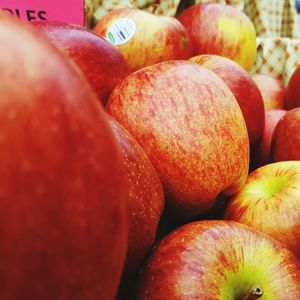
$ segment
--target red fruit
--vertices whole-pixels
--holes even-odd
[[[54,44],[70,58],[72,59],[82,72],[101,101],[105,104],[113,88],[123,80],[129,73],[128,67],[125,60],[117,48],[94,32],[83,27],[83,26],[51,21],[32,22],[32,24],[37,28]]]
[[[94,28],[94,31],[109,40],[116,45],[125,58],[131,71],[133,71],[161,62],[176,59],[189,59],[193,54],[193,46],[189,35],[187,31],[177,19],[173,17],[159,16],[137,9],[129,8],[121,8],[110,12],[101,19]]]
[[[286,108],[289,110],[300,106],[300,66],[298,66],[293,73],[288,83],[286,94]]]
[[[179,16],[179,20],[187,30],[191,37],[194,47],[194,51],[195,55],[202,54],[215,54],[229,58],[236,62],[248,71],[250,71],[255,61],[256,53],[256,34],[254,26],[249,18],[241,11],[229,5],[213,4],[196,4],[183,11],[183,13]]]
[[[272,162],[271,157],[271,145],[273,133],[277,124],[287,111],[286,110],[278,109],[270,109],[265,112],[265,127],[262,141],[259,148],[259,156],[258,160],[260,165],[264,165]]]
[[[265,119],[263,99],[257,86],[248,73],[243,68],[233,61],[224,57],[213,55],[200,55],[192,58],[191,61],[211,70],[219,76],[228,86],[237,100],[243,114],[247,128],[251,147],[257,146],[261,141],[263,132]]]
[[[0,298],[4,300],[38,299],[42,300],[65,299],[115,299],[127,248],[127,212],[125,208],[127,189],[126,180],[121,153],[113,136],[102,108],[93,92],[81,75],[68,62],[63,55],[34,28],[21,22],[14,18],[0,14],[0,124],[0,226],[1,230],[0,257]]]
[[[249,175],[244,187],[229,202],[225,212],[224,218],[242,223],[271,236],[280,242],[291,251],[300,259],[300,241],[299,237],[300,229],[300,225],[299,221],[300,217],[300,188],[299,184],[300,180],[300,161],[284,161],[265,165],[257,169]]]
[[[124,164],[128,175],[129,185],[128,210],[129,216],[129,242],[125,267],[123,279],[126,280],[133,277],[146,253],[150,250],[155,238],[158,225],[164,206],[164,196],[162,186],[157,173],[143,150],[131,135],[114,119],[108,116],[110,125],[121,147],[124,158]]]
[[[253,81],[254,80],[258,87],[261,93],[263,98],[264,104],[266,110],[271,109],[284,109],[285,107],[285,97],[286,89],[282,82],[280,80],[269,75],[263,74],[254,74],[252,77]]]
[[[236,100],[226,84],[214,73],[191,62],[179,61],[168,61],[142,69],[128,76],[112,93],[106,107],[108,112],[128,130],[142,147],[157,171],[163,184],[168,200],[169,211],[177,218],[185,219],[198,214],[213,207],[220,192],[229,195],[234,193],[243,185],[248,173],[249,159],[249,141],[246,126],[243,116]]]
[[[272,158],[274,162],[290,160],[300,160],[300,130],[299,132],[300,124],[300,108],[294,108],[286,113],[279,121],[274,131],[272,139]]]
[[[244,225],[235,222],[225,221],[202,221],[188,224],[177,229],[162,240],[142,270],[139,278],[137,300],[145,299],[149,300],[216,299],[224,300],[231,299],[258,299],[295,300],[300,298],[300,263],[292,253],[272,238]]]

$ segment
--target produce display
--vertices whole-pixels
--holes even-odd
[[[218,4],[195,4],[190,1],[180,6],[181,11],[176,16],[162,16],[131,7],[112,10],[99,19],[92,28],[77,24],[43,18],[29,23],[4,9],[0,13],[0,292],[0,300],[281,300],[300,300],[300,66],[296,64],[287,84],[278,76],[258,72],[254,66],[257,50],[256,26],[244,12],[233,6]]]

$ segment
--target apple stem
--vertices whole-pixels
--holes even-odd
[[[256,285],[252,287],[249,292],[242,300],[255,300],[261,298],[263,295],[263,290],[260,286]]]

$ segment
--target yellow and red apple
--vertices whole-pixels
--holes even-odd
[[[137,287],[136,300],[154,300],[211,299],[226,300],[230,299],[249,300],[263,299],[270,300],[293,300],[300,299],[300,262],[291,252],[278,242],[270,237],[242,224],[230,221],[200,221],[185,225],[175,230],[161,241],[142,269]]]
[[[99,21],[95,27],[94,31],[107,39],[117,46],[125,58],[131,71],[132,71],[164,61],[176,59],[187,59],[193,56],[193,46],[189,35],[187,31],[183,26],[176,18],[164,16],[157,16],[138,9],[128,8],[122,8],[110,12]]]
[[[236,221],[252,227],[271,236],[276,239],[300,258],[300,161],[283,161],[281,162],[269,164],[257,169],[249,175],[246,183],[240,192],[235,195],[230,201],[225,213],[225,219]]]
[[[256,34],[254,26],[250,19],[241,11],[229,5],[213,4],[196,4],[183,11],[179,18],[179,20],[185,27],[190,34],[193,42],[195,55],[202,54],[215,54],[229,58],[238,63],[248,71],[250,71],[254,64],[256,56]]]
[[[231,195],[240,189],[244,183],[248,173],[249,161],[249,139],[244,118],[237,102],[227,85],[213,72],[196,64],[186,61],[167,61],[139,70],[125,78],[123,82],[115,88],[108,101],[106,107],[107,111],[128,130],[142,147],[157,171],[163,184],[167,199],[168,211],[177,218],[184,219],[191,217],[211,208],[215,203],[220,193]]]

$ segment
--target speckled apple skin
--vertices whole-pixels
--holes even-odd
[[[127,172],[129,193],[128,196],[128,211],[129,217],[128,219],[129,225],[128,248],[123,278],[126,280],[134,277],[137,270],[142,260],[151,247],[155,239],[158,226],[164,207],[164,195],[162,185],[156,171],[144,151],[134,138],[130,135],[128,131],[115,120],[108,115],[109,123],[116,138],[121,147],[124,159],[124,166]]]
[[[187,59],[193,56],[193,45],[188,32],[176,18],[164,16],[157,16],[141,10],[130,8],[121,8],[110,12],[99,21],[93,30],[100,35],[106,38],[110,27],[115,21],[121,18],[128,18],[136,23],[136,31],[133,37],[127,42],[117,46],[124,57],[131,71],[135,71],[141,68],[155,64],[163,61],[174,60]]]
[[[184,218],[191,217],[212,207],[219,193],[232,194],[238,191],[246,180],[249,164],[249,141],[244,118],[237,102],[226,84],[213,72],[194,63],[182,61],[168,61],[137,71],[126,78],[113,92],[107,103],[106,110],[128,130],[143,148],[159,175],[166,193],[168,207],[177,217]]]
[[[128,228],[126,207],[127,183],[121,152],[110,129],[101,105],[85,80],[60,52],[34,28],[13,18],[0,13],[0,39],[1,43],[0,52],[0,228],[0,298],[4,300],[26,300],[41,299],[45,300],[86,299],[115,299],[127,249],[127,232]]]
[[[211,300],[244,299],[253,286],[260,285],[264,294],[262,299],[271,300],[295,300],[300,298],[300,264],[298,259],[288,250],[275,240],[247,226],[231,221],[200,221],[181,226],[163,239],[145,264],[140,274],[136,300],[152,300],[156,299],[167,300],[171,299],[178,300],[188,299]]]
[[[189,33],[193,42],[195,55],[202,54],[217,54],[231,59],[236,62],[248,71],[250,71],[254,64],[256,56],[256,34],[254,26],[250,19],[241,11],[229,5],[213,4],[196,4],[183,11],[178,20],[182,23]]]
[[[265,118],[264,102],[259,89],[248,73],[239,65],[230,59],[216,55],[199,55],[190,59],[191,61],[211,70],[219,76],[228,86],[234,95],[239,105],[244,116],[249,136],[250,144],[250,148],[255,148],[261,141],[264,128]]]

